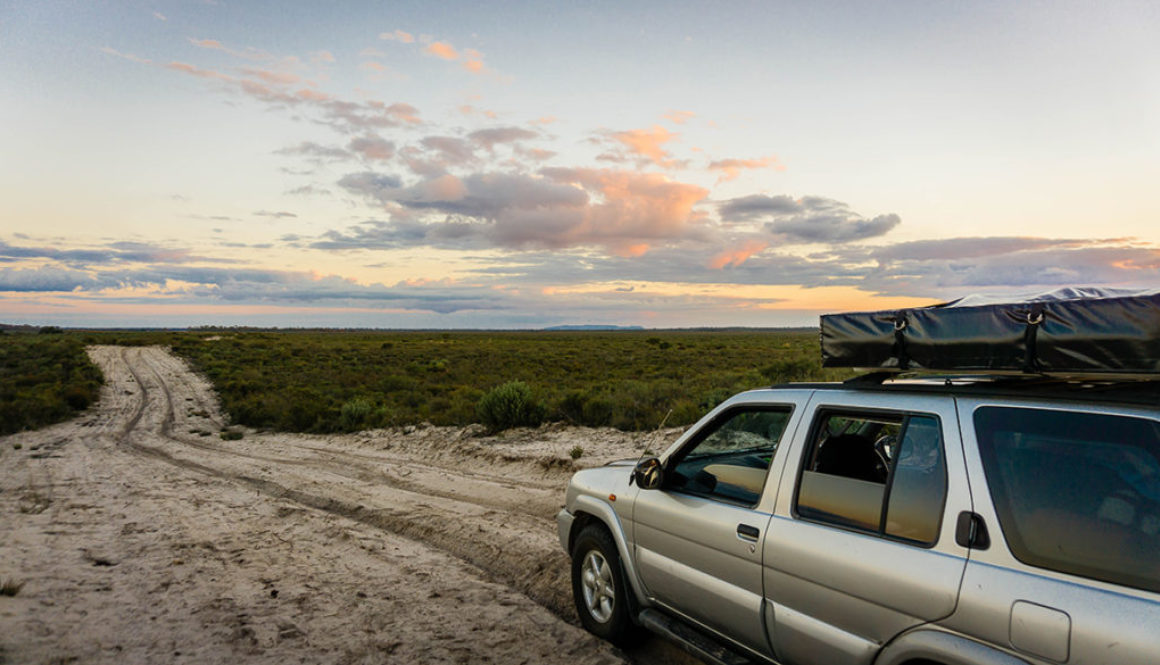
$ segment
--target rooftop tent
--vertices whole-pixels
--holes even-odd
[[[1023,298],[999,299],[982,296],[971,296],[929,307],[886,311],[833,314],[821,316],[821,341],[823,365],[827,367],[848,367],[885,370],[932,370],[956,372],[1012,372],[1066,374],[1160,375],[1160,290],[1138,291],[1092,288],[1068,288]]]

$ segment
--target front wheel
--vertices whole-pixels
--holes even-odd
[[[628,592],[615,543],[609,533],[600,525],[589,525],[583,529],[577,537],[572,552],[572,581],[574,602],[582,624],[588,631],[615,644],[623,645],[630,641],[636,630],[629,614]]]

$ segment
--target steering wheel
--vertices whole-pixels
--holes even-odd
[[[880,471],[884,477],[888,474],[890,466],[890,458],[896,453],[897,437],[891,434],[884,434],[875,440],[873,447],[881,465]]]

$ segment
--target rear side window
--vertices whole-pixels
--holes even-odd
[[[1030,565],[1160,593],[1160,423],[1143,418],[1025,408],[983,407],[975,410],[974,421],[985,472],[1003,533],[1016,558]]]
[[[929,545],[937,541],[946,494],[946,476],[939,422],[932,416],[897,414],[821,413],[799,485],[796,507],[799,516],[915,543]]]

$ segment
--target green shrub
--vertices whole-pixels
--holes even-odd
[[[223,440],[230,441],[239,440],[244,437],[244,433],[239,430],[225,430],[220,433],[220,438]]]
[[[582,457],[584,451],[581,446],[578,445],[573,447],[570,451],[570,455],[571,459],[576,460]]]
[[[376,408],[375,404],[367,399],[359,397],[349,400],[341,405],[339,422],[341,429],[348,431],[355,431],[367,428],[371,417],[375,414]]]
[[[480,422],[493,432],[521,426],[538,426],[543,420],[545,413],[545,407],[534,398],[531,388],[523,381],[512,381],[493,388],[481,398],[477,406],[477,414]]]

